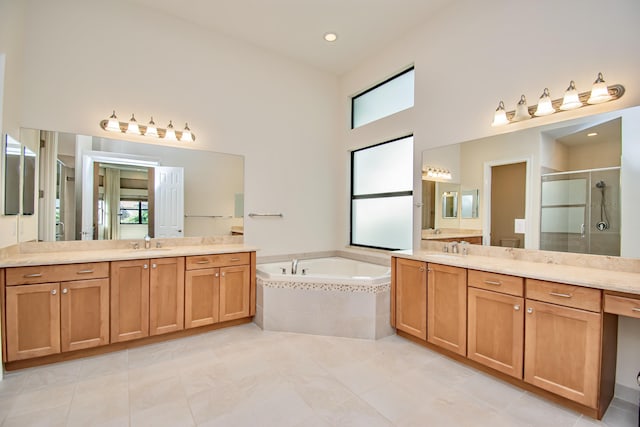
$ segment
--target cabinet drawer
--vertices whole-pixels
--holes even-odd
[[[523,295],[524,283],[524,279],[520,277],[475,270],[468,270],[468,286],[522,297]]]
[[[527,279],[526,286],[527,298],[556,304],[564,306],[587,310],[597,312],[601,312],[601,290],[589,288],[574,285],[570,285],[531,279]]]
[[[640,296],[636,298],[605,294],[604,297],[604,312],[611,313],[631,317],[640,318]]]
[[[186,269],[191,270],[208,268],[228,266],[243,265],[250,264],[250,253],[247,252],[243,253],[220,254],[212,255],[192,256],[186,257]]]
[[[25,284],[50,283],[65,281],[81,280],[101,278],[109,278],[109,262],[98,262],[96,263],[68,264],[40,266],[18,267],[6,269],[6,283],[8,286]]]

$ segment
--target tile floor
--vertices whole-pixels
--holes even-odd
[[[3,426],[221,426],[474,426],[638,426],[637,406],[615,400],[601,423],[548,402],[448,359],[395,335],[376,341],[263,331],[253,323],[196,336],[97,357],[9,373],[0,384],[0,420]]]

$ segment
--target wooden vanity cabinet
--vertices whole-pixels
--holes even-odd
[[[522,379],[523,371],[524,343],[524,280],[519,277],[473,270],[468,270],[468,358],[489,367],[518,379]]]
[[[601,366],[603,350],[603,316],[601,310],[601,294],[600,290],[543,281],[526,279],[527,292],[525,330],[525,349],[524,380],[531,384],[592,408],[599,408],[601,376],[608,368]],[[601,393],[606,394],[606,390]]]
[[[90,263],[58,266],[40,266],[11,268],[7,269],[7,281],[5,289],[6,319],[6,361],[13,361],[105,345],[109,343],[109,292],[108,263]],[[100,277],[104,277],[76,280],[80,277]],[[50,279],[62,280],[57,282],[45,282]]]
[[[392,307],[392,312],[395,308],[395,326],[399,330],[407,333],[423,340],[427,340],[427,264],[426,262],[397,258],[395,262],[395,274],[391,277],[395,282],[392,286],[395,290],[395,307]]]
[[[191,328],[226,321],[248,317],[251,315],[252,282],[251,275],[251,253],[236,253],[234,254],[227,254],[196,256],[187,257],[186,261],[185,288],[185,328]]]
[[[467,270],[462,268],[429,263],[428,270],[427,287],[428,291],[427,300],[428,325],[427,341],[455,353],[466,356],[467,342]]]
[[[180,330],[184,328],[184,269],[185,261],[184,257],[148,259],[111,262],[111,342],[121,342]]]

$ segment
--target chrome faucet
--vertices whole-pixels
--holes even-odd
[[[296,274],[297,274],[298,259],[292,259],[291,270],[291,274],[295,275]]]
[[[451,248],[450,252],[453,253],[458,253],[458,243],[456,242],[451,242],[450,244]]]
[[[144,238],[145,249],[150,249],[151,245],[151,238],[148,233]]]

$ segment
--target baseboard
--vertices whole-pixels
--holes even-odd
[[[617,383],[615,385],[615,392],[614,397],[619,399],[633,404],[638,405],[640,398],[640,389],[636,388],[631,388],[621,384]]]

